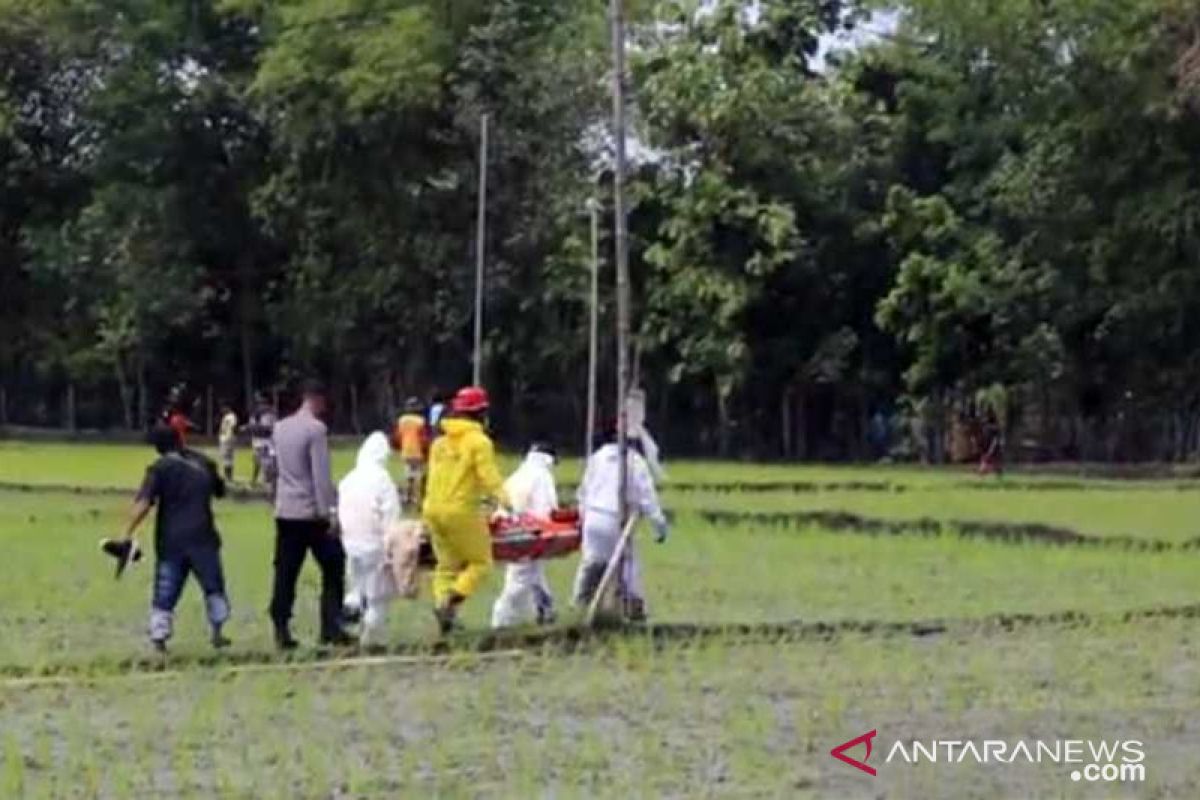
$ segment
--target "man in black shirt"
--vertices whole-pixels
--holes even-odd
[[[220,539],[215,526],[211,506],[212,497],[224,497],[225,486],[213,462],[199,453],[182,448],[176,431],[160,426],[151,431],[150,440],[159,454],[158,460],[147,469],[143,483],[134,503],[125,536],[129,552],[137,552],[131,537],[152,509],[157,506],[155,533],[156,560],[149,628],[151,643],[163,652],[173,628],[173,613],[189,573],[193,574],[204,593],[207,615],[212,628],[212,644],[220,649],[230,643],[221,633],[230,613],[220,556]]]

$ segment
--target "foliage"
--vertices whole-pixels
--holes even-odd
[[[670,448],[770,451],[781,455],[846,457],[865,453],[868,418],[911,406],[936,440],[948,413],[976,410],[978,397],[1003,395],[1017,427],[1059,454],[1184,458],[1200,443],[1196,258],[1200,255],[1198,24],[1194,5],[1183,0],[1058,0],[1012,3],[665,0],[631,4],[632,240],[639,380],[650,391],[652,421]],[[574,0],[286,0],[0,2],[0,8],[0,294],[15,311],[0,316],[0,365],[17,419],[54,424],[67,384],[89,388],[88,423],[137,425],[167,385],[181,379],[240,398],[304,372],[321,372],[335,385],[337,426],[372,424],[406,396],[460,384],[469,376],[479,118],[490,115],[485,377],[498,399],[495,423],[503,436],[570,435],[583,410],[588,248],[586,201],[609,197],[608,32],[602,5]],[[610,213],[604,209],[601,314],[606,330],[612,321]],[[612,383],[613,351],[603,347],[602,386]],[[881,10],[886,36],[859,27]],[[855,47],[830,49],[845,31],[858,32]]]

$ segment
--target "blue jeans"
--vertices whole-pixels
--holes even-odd
[[[218,629],[227,621],[230,611],[225,589],[223,570],[218,546],[206,546],[190,548],[184,552],[166,557],[161,556],[156,560],[150,621],[150,638],[157,641],[164,641],[171,636],[173,625],[173,614],[189,574],[194,575],[204,594],[207,617],[213,628]]]

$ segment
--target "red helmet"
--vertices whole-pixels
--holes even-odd
[[[486,390],[480,387],[470,386],[459,389],[452,401],[452,411],[462,413],[469,413],[485,411],[489,406],[489,399]]]

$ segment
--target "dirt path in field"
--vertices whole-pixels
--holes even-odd
[[[120,679],[136,679],[197,669],[231,673],[259,670],[306,670],[391,664],[426,666],[436,661],[453,665],[456,656],[466,668],[478,667],[478,656],[510,658],[525,652],[569,654],[601,651],[608,645],[633,638],[647,640],[656,647],[714,640],[741,642],[801,643],[847,635],[923,637],[976,635],[999,636],[1030,628],[1058,627],[1065,628],[1105,624],[1133,625],[1152,619],[1200,619],[1200,603],[1097,614],[1070,610],[1042,614],[1000,613],[977,618],[937,619],[906,621],[878,620],[798,621],[775,623],[713,624],[678,622],[642,626],[604,625],[591,629],[579,627],[471,633],[436,642],[417,642],[366,651],[315,650],[286,657],[273,652],[247,651],[192,658],[137,657],[116,662],[61,664],[36,667],[0,666],[0,690],[19,691],[37,687]]]

